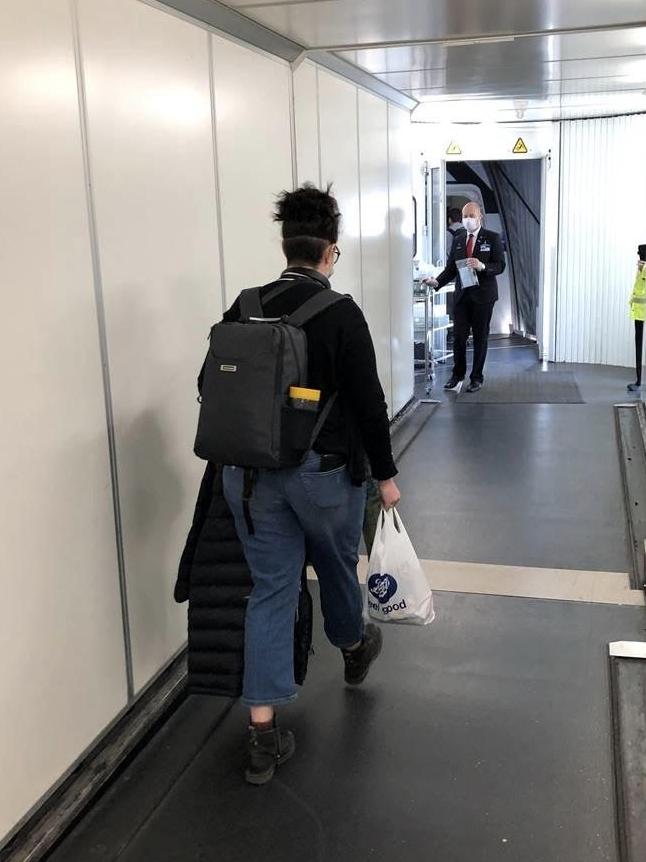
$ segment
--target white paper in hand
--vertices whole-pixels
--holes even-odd
[[[421,625],[429,625],[435,618],[432,591],[402,522],[394,509],[387,511],[381,510],[369,563],[366,596],[368,616],[381,622],[392,622]]]

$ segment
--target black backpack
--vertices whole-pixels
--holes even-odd
[[[211,329],[209,350],[200,375],[201,405],[194,451],[197,456],[211,462],[254,469],[279,469],[298,466],[314,443],[335,401],[336,393],[329,397],[323,409],[317,412],[295,409],[289,402],[290,386],[306,387],[308,378],[307,357],[307,341],[303,326],[326,309],[347,297],[323,288],[290,315],[279,318],[264,318],[263,305],[298,283],[313,283],[308,279],[281,281],[261,299],[261,287],[244,290],[240,296],[240,322],[215,324]]]

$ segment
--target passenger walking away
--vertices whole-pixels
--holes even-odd
[[[444,389],[454,389],[465,378],[467,369],[467,344],[469,333],[473,332],[474,352],[470,383],[466,392],[476,392],[482,387],[484,380],[483,372],[487,353],[489,333],[494,304],[498,299],[497,277],[505,270],[505,261],[501,235],[482,227],[482,210],[476,202],[470,202],[463,209],[463,223],[465,230],[456,234],[445,269],[437,278],[424,278],[424,282],[437,290],[455,280],[454,311],[454,365],[452,375]]]
[[[258,316],[247,316],[248,294],[243,293],[225,315],[223,323],[252,326],[257,318],[301,325],[307,340],[306,384],[290,394],[304,408],[317,404],[322,426],[297,465],[249,472],[247,464],[224,459],[223,486],[254,582],[246,613],[243,701],[250,709],[247,782],[262,785],[271,779],[276,768],[295,754],[294,734],[277,726],[275,708],[295,700],[293,632],[302,569],[307,559],[317,572],[326,636],[342,653],[347,684],[361,684],[381,649],[381,632],[374,624],[364,625],[362,596],[356,570],[366,495],[367,460],[386,509],[399,502],[385,397],[377,374],[374,348],[365,318],[353,299],[332,293],[329,280],[340,255],[337,245],[340,217],[337,203],[331,193],[308,186],[280,195],[274,217],[282,225],[283,249],[288,265],[279,278],[260,289]],[[231,356],[218,354],[215,368],[232,377],[240,362],[232,342]],[[304,309],[322,308],[313,318]],[[289,403],[289,391],[284,391],[284,404]]]

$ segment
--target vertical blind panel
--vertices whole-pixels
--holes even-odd
[[[562,147],[556,335],[556,360],[560,361],[631,366],[634,361],[632,327],[628,302],[636,273],[637,244],[646,242],[646,220],[642,209],[646,194],[646,116],[632,116],[565,122],[562,126]]]

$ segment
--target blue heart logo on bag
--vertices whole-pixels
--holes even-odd
[[[397,582],[393,576],[388,574],[374,574],[368,578],[368,590],[373,597],[383,604],[388,602],[396,594],[398,587]]]

